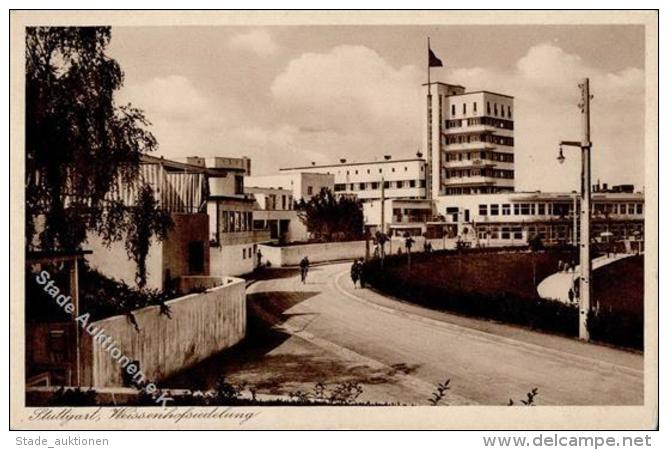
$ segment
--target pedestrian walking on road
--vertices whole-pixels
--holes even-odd
[[[299,267],[300,265],[301,279],[302,283],[305,283],[310,263],[307,256],[305,256],[300,262]]]
[[[352,263],[350,274],[353,284],[356,289],[357,286],[357,282],[359,279],[360,264],[357,259]]]
[[[361,289],[365,287],[365,262],[361,259],[360,258],[358,265],[358,277]]]

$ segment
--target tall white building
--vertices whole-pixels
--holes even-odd
[[[429,181],[428,197],[509,192],[514,191],[514,155],[513,124],[514,110],[513,97],[487,91],[466,92],[464,86],[435,82],[424,86],[427,102],[423,148],[427,149],[427,161],[430,166],[431,177]]]

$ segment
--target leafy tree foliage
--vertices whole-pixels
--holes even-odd
[[[318,194],[313,196],[307,203],[303,198],[296,206],[300,211],[300,218],[314,238],[321,241],[339,241],[359,239],[363,238],[363,226],[364,222],[361,201],[347,196],[335,196],[328,188],[323,188]]]
[[[148,185],[144,185],[139,193],[136,205],[130,208],[127,227],[126,249],[129,257],[133,259],[137,265],[136,280],[139,289],[145,288],[147,275],[146,266],[146,260],[151,244],[151,238],[154,234],[158,240],[164,240],[173,224],[170,214],[166,211],[160,208],[155,199],[153,189]]]
[[[69,249],[78,248],[85,238],[87,230],[96,230],[108,242],[120,239],[124,231],[117,225],[124,214],[124,204],[109,194],[118,189],[116,181],[131,182],[137,175],[141,155],[155,149],[158,143],[146,128],[149,124],[142,111],[129,105],[117,106],[113,94],[123,85],[123,73],[118,63],[105,53],[111,38],[111,29],[107,27],[31,27],[26,29],[26,232],[27,246],[32,247],[36,232],[35,219],[43,219],[36,245],[44,249],[64,248]]]

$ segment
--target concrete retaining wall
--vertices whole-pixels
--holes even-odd
[[[345,242],[319,243],[277,247],[279,246],[260,245],[259,248],[263,255],[262,260],[263,264],[269,261],[273,267],[291,266],[298,265],[304,256],[308,256],[310,263],[365,257],[366,251],[366,241],[352,241]],[[387,255],[406,252],[404,237],[395,237],[385,244],[385,251]],[[444,244],[443,239],[430,239],[433,250],[452,249],[457,245],[454,239],[447,239]],[[425,237],[413,237],[414,241],[412,248],[412,252],[424,252]],[[370,255],[374,255],[374,244],[370,241]]]
[[[259,248],[263,255],[263,263],[270,262],[272,266],[278,267],[283,266],[291,266],[298,265],[304,256],[308,256],[309,261],[312,263],[364,257],[366,245],[365,241],[353,241],[347,242],[318,243],[279,247],[264,245],[260,245]]]
[[[237,278],[226,278],[223,285],[202,293],[188,295],[166,302],[171,310],[171,319],[161,314],[158,306],[153,305],[133,312],[140,329],[138,333],[126,316],[116,316],[95,322],[93,326],[102,328],[111,337],[126,357],[140,362],[140,368],[149,381],[159,381],[239,342],[246,334],[246,308],[245,281]],[[85,331],[82,335],[82,364],[84,385],[103,386],[122,386],[122,368],[98,342],[94,341]]]

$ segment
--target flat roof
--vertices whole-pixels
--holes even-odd
[[[425,162],[425,158],[410,158],[406,159],[395,159],[376,161],[354,162],[348,162],[335,164],[319,165],[315,165],[299,167],[285,168],[279,168],[280,171],[309,169],[326,168],[336,167],[355,166],[359,165],[382,164],[409,162],[420,161]]]
[[[479,91],[464,92],[466,93],[458,94],[453,94],[448,96],[448,97],[461,96],[472,94],[474,94],[485,93],[503,97],[514,99],[514,97],[509,95],[499,93],[491,91],[485,90],[477,90]]]

